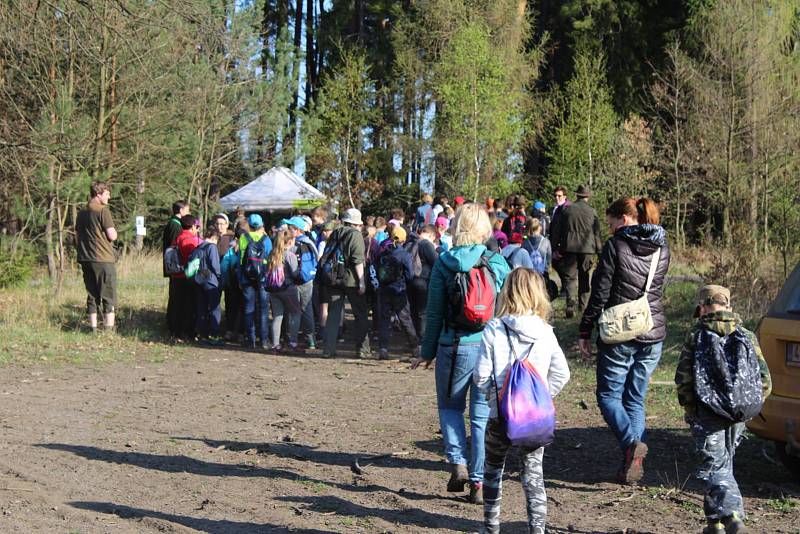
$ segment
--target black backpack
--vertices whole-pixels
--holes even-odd
[[[411,255],[412,259],[413,272],[414,278],[418,278],[421,276],[423,269],[422,260],[419,253],[420,241],[421,241],[420,237],[412,242],[404,244],[404,249]]]
[[[403,266],[394,254],[394,247],[390,247],[380,254],[378,261],[377,273],[380,287],[387,287],[392,284],[399,282],[403,276]]]
[[[266,274],[266,261],[268,255],[264,243],[267,237],[263,236],[261,240],[255,241],[248,233],[244,233],[245,237],[247,241],[247,245],[244,251],[243,271],[245,279],[254,284],[260,284],[264,282]]]
[[[696,339],[695,360],[694,368],[695,392],[699,401],[721,417],[732,422],[746,422],[760,413],[762,404],[762,383],[758,359],[752,341],[738,326],[735,331],[725,337],[705,328],[701,329]]]
[[[342,235],[342,230],[340,230],[336,237],[335,241],[329,240],[326,245],[324,253],[319,262],[316,274],[316,278],[320,281],[322,285],[332,288],[344,288],[346,284],[346,267],[340,247]]]

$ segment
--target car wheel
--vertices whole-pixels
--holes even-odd
[[[779,457],[783,463],[796,478],[800,480],[800,457],[789,455],[786,450],[786,443],[784,442],[775,441],[776,450]]]

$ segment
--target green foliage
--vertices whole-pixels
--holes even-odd
[[[32,276],[35,268],[36,258],[33,247],[30,243],[23,241],[15,241],[6,237],[0,236],[0,288],[6,288],[18,286],[29,280]]]
[[[548,152],[551,162],[548,168],[548,183],[550,191],[558,185],[564,185],[570,190],[574,190],[579,184],[587,184],[592,187],[602,183],[600,171],[606,167],[612,155],[612,148],[617,132],[617,117],[611,105],[610,96],[605,78],[605,62],[602,54],[587,51],[580,52],[576,57],[574,77],[567,83],[562,102],[564,115],[560,124],[555,128],[549,145]]]
[[[375,103],[376,94],[363,49],[343,46],[338,67],[326,77],[324,85],[314,106],[303,120],[305,147],[307,158],[307,174],[310,181],[318,183],[321,189],[337,204],[349,207],[359,205],[380,189],[379,176],[370,176],[365,174],[369,156],[367,148],[368,127],[374,127],[379,118]]]

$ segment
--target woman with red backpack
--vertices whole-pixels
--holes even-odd
[[[459,208],[452,223],[453,248],[442,253],[432,269],[428,291],[426,326],[420,349],[420,357],[412,363],[412,369],[422,366],[427,369],[435,358],[437,403],[447,462],[451,465],[451,476],[446,489],[451,492],[461,492],[468,482],[470,486],[470,503],[483,504],[484,438],[489,412],[486,396],[472,385],[472,375],[478,356],[483,328],[493,316],[495,300],[509,271],[508,264],[501,254],[488,251],[485,243],[493,231],[488,216],[481,205],[470,203]],[[468,450],[464,415],[468,394],[470,409],[469,421],[471,430],[469,454]]]

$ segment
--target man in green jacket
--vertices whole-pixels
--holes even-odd
[[[340,217],[343,225],[332,233],[326,243],[326,250],[323,256],[323,262],[326,254],[338,252],[345,265],[346,275],[343,288],[327,288],[329,295],[329,312],[324,331],[324,357],[335,357],[339,325],[344,311],[345,298],[349,301],[355,318],[354,333],[358,356],[364,358],[371,356],[367,334],[368,328],[368,310],[365,292],[365,242],[360,230],[363,224],[360,210],[351,207]]]
[[[562,286],[566,288],[567,297],[566,314],[567,319],[573,317],[575,312],[576,295],[581,312],[586,308],[590,294],[590,274],[594,258],[602,248],[599,219],[595,210],[587,202],[591,194],[588,186],[580,186],[576,191],[577,201],[562,209],[557,226],[553,224],[553,233],[551,241],[554,259],[559,262],[559,273],[562,277]]]

